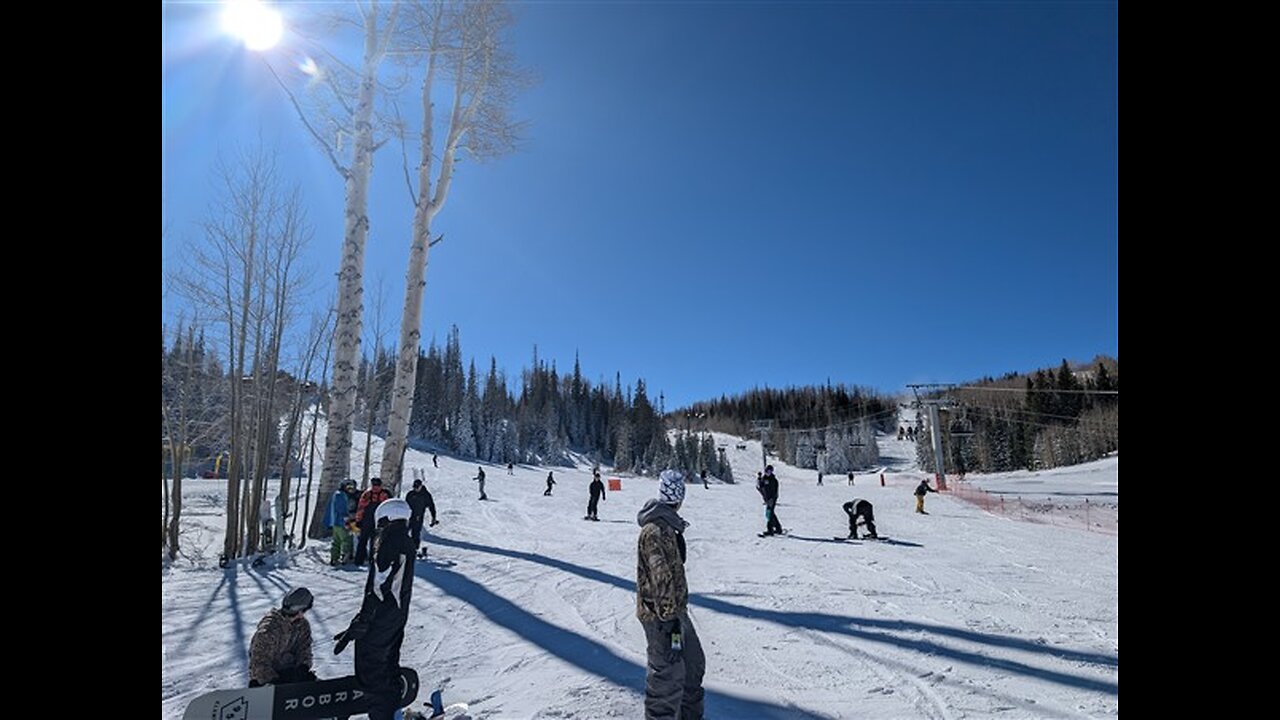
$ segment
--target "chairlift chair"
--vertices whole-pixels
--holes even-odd
[[[949,427],[949,433],[951,437],[958,438],[964,438],[971,437],[974,433],[972,425],[962,409],[960,416],[952,420]]]

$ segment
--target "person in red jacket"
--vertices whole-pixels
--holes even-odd
[[[371,485],[359,498],[356,514],[356,521],[360,530],[355,557],[355,564],[360,566],[365,564],[375,527],[374,522],[376,510],[379,504],[391,497],[390,493],[383,488],[380,478],[371,478]]]

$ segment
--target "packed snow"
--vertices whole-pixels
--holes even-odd
[[[1118,715],[1118,532],[1091,532],[1084,526],[1052,525],[988,511],[951,493],[928,494],[925,515],[916,514],[912,490],[925,475],[914,466],[914,444],[881,437],[881,473],[824,476],[770,459],[782,485],[777,513],[788,536],[759,538],[766,522],[755,481],[761,458],[759,442],[715,434],[731,460],[737,483],[690,483],[681,515],[691,523],[687,530],[690,612],[706,651],[707,718],[860,718],[872,720],[987,718],[1094,718]],[[477,500],[476,463],[440,455],[437,470],[428,452],[408,451],[405,467],[424,470],[442,522],[425,536],[430,558],[420,562],[401,660],[422,675],[420,705],[433,688],[443,688],[445,703],[467,702],[470,718],[642,718],[646,641],[635,615],[636,511],[657,490],[654,479],[603,473],[622,482],[599,506],[600,522],[584,522],[591,467],[563,468],[485,465],[487,502]],[[334,657],[330,640],[358,610],[365,573],[328,567],[328,540],[312,541],[285,561],[217,567],[225,504],[225,480],[186,480],[184,484],[184,557],[162,569],[162,718],[177,720],[192,697],[213,689],[246,686],[248,646],[258,619],[292,587],[304,585],[317,596],[311,613],[317,672],[322,678],[352,674],[352,650]],[[1074,468],[968,477],[964,482],[994,494],[1032,487],[1066,505],[1088,496],[1118,505],[1118,457]],[[888,542],[836,540],[849,532],[841,504],[856,496],[873,502],[878,531]],[[360,478],[364,437],[357,432],[351,471]],[[548,471],[558,480],[551,497],[543,496]]]

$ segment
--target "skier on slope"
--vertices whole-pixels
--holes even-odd
[[[485,493],[485,474],[482,467],[478,466],[478,475],[472,479],[478,481],[480,495],[479,500],[486,500],[488,499]]]
[[[767,525],[764,535],[782,534],[783,530],[776,515],[776,508],[779,492],[779,483],[774,473],[773,465],[767,465],[761,482],[760,491],[766,507]]]
[[[426,512],[430,511],[432,517],[431,526],[438,525],[436,510],[432,495],[425,487],[421,479],[414,479],[411,490],[404,496],[411,508],[411,515],[409,523],[409,528],[415,543],[420,542],[422,530]]]
[[[605,492],[605,485],[601,482],[599,470],[593,472],[593,479],[589,486],[589,500],[586,519],[598,521],[597,513],[599,500],[606,499]]]
[[[546,481],[547,485],[543,496],[552,496],[552,487],[556,482],[553,477],[553,472],[549,472]]]
[[[683,532],[689,524],[677,514],[685,495],[684,476],[676,470],[664,470],[660,475],[659,498],[647,500],[636,517],[640,527],[636,581],[637,617],[642,624],[647,642],[647,663],[644,720],[675,720],[679,718],[699,720],[703,717],[705,657],[700,641],[688,613],[688,590],[684,567],[687,552]]]
[[[928,479],[925,477],[917,487],[914,492],[916,499],[916,512],[922,514],[928,514],[924,509],[924,499],[926,494],[930,492],[938,492],[928,484]]]
[[[367,714],[370,720],[393,720],[401,694],[401,685],[399,660],[413,587],[415,546],[407,525],[412,511],[405,499],[393,498],[380,503],[375,518],[376,537],[360,610],[346,630],[334,636],[334,654],[340,654],[350,642],[355,642],[355,674],[361,688],[373,697]]]
[[[865,524],[868,533],[865,537],[872,539],[878,539],[874,522],[873,509],[872,503],[864,499],[855,498],[845,503],[841,506],[848,516],[849,524],[849,538],[858,539],[857,528],[859,518]]]
[[[250,643],[249,656],[249,687],[311,681],[318,679],[312,669],[312,638],[310,625],[304,614],[313,605],[313,596],[307,588],[298,586],[284,596],[280,608],[272,608],[259,622]]]

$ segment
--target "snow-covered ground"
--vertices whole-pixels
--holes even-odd
[[[681,513],[691,524],[686,533],[691,613],[707,653],[707,718],[732,718],[1092,718],[1118,715],[1118,535],[1019,521],[945,494],[928,495],[929,516],[915,514],[912,489],[922,476],[904,442],[882,437],[883,487],[878,475],[829,476],[817,487],[815,471],[792,468],[772,458],[782,485],[778,515],[790,536],[759,539],[765,520],[754,482],[760,461],[759,442],[716,435],[730,457],[738,483],[691,484]],[[424,691],[443,686],[446,702],[467,702],[473,718],[641,718],[646,644],[635,614],[636,510],[656,492],[654,480],[622,476],[622,491],[608,494],[597,523],[583,521],[590,469],[486,467],[488,502],[477,501],[476,464],[442,456],[437,470],[428,455],[410,450],[405,465],[425,469],[442,521],[429,538],[430,559],[421,563],[401,660],[422,674]],[[363,573],[327,567],[328,541],[311,541],[285,566],[217,568],[225,482],[199,479],[185,482],[189,559],[162,570],[162,719],[176,720],[191,697],[210,689],[245,685],[248,643],[257,621],[291,586],[306,585],[318,598],[311,614],[317,671],[323,677],[351,674],[351,650],[334,657],[328,638],[344,628],[359,606]],[[968,478],[994,493],[1031,482],[1050,493],[1118,491],[1116,457],[1090,467]],[[856,495],[872,501],[879,531],[893,542],[837,542],[848,530],[841,504]],[[552,497],[542,496],[549,469],[558,481]]]
[[[966,477],[966,482],[989,493],[1026,499],[1067,504],[1083,502],[1086,498],[1093,502],[1118,505],[1118,453],[1109,457],[1078,465],[1038,471],[1019,471],[985,475],[972,473]]]

